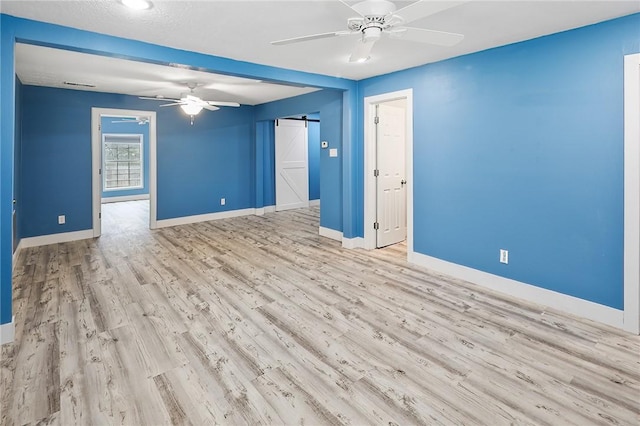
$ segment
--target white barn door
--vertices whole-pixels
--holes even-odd
[[[407,230],[405,156],[405,109],[403,103],[397,102],[382,103],[377,106],[377,167],[378,171],[377,184],[377,219],[378,225],[376,233],[377,247],[383,247],[406,240]]]
[[[276,121],[275,134],[275,161],[276,211],[300,208],[309,206],[308,155],[308,139],[306,121],[280,119]]]

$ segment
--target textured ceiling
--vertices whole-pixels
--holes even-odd
[[[139,62],[18,43],[16,47],[16,73],[23,84],[81,90],[126,94],[138,96],[162,96],[170,98],[179,98],[181,94],[188,92],[187,83],[197,84],[196,95],[209,100],[238,102],[242,104],[254,105],[308,93],[318,89],[267,83],[255,80],[222,75],[186,69]],[[64,82],[94,85],[96,87],[69,86]]]
[[[465,40],[453,47],[439,47],[392,39],[382,39],[375,45],[370,62],[359,64],[346,61],[355,43],[352,37],[331,38],[284,46],[271,46],[270,41],[310,34],[346,29],[346,21],[354,12],[338,0],[256,1],[235,0],[189,1],[155,0],[153,8],[147,11],[131,11],[115,0],[53,1],[13,1],[1,0],[0,11],[8,14],[176,48],[268,65],[354,79],[361,79],[594,23],[640,11],[640,0],[606,1],[496,1],[472,0],[414,22],[412,26],[465,34]],[[186,83],[199,83],[196,94],[209,100],[232,101],[253,105],[307,93],[316,89],[282,85],[203,72],[41,47],[18,44],[16,51],[16,71],[22,82],[26,84],[148,96],[178,97],[187,90]],[[93,84],[95,88],[70,87],[64,81]],[[414,1],[395,1],[398,9]]]
[[[269,41],[303,35],[346,29],[346,21],[354,12],[339,1],[246,1],[240,0],[186,1],[154,1],[154,7],[147,11],[131,11],[115,0],[55,1],[13,1],[1,0],[0,6],[3,13],[182,49],[268,65],[354,79],[369,77],[590,24],[640,11],[639,0],[573,1],[496,1],[474,0],[414,22],[413,26],[465,34],[465,40],[453,47],[438,47],[391,39],[382,39],[375,47],[370,61],[362,65],[346,62],[355,41],[351,37],[317,40],[296,45],[272,46]],[[410,2],[398,2],[400,7]]]

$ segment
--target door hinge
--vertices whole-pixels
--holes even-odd
[[[380,121],[378,116],[377,116],[375,117],[374,118],[374,124],[379,124],[379,120]]]
[[[101,175],[102,171],[100,167],[99,171],[99,175]]]
[[[379,228],[379,224],[378,222],[374,222],[373,226],[374,230],[378,230]]]
[[[374,177],[378,177],[379,175],[379,169],[375,169],[373,175],[374,173]]]
[[[99,212],[99,219],[101,219],[101,212]]]
[[[98,131],[101,131],[101,124],[98,124]]]
[[[279,126],[279,120],[276,119],[275,124],[277,126]]]

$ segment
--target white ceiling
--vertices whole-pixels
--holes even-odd
[[[290,86],[187,69],[133,61],[18,43],[16,47],[16,73],[23,84],[71,89],[125,94],[137,96],[163,96],[169,98],[180,98],[182,93],[189,92],[187,83],[198,83],[195,94],[207,100],[238,102],[247,105],[254,105],[295,96],[318,90],[314,88]],[[69,86],[64,82],[94,85],[96,87]]]
[[[352,11],[338,0],[256,1],[237,0],[183,1],[155,0],[152,9],[138,12],[127,9],[116,0],[57,1],[1,0],[0,9],[3,13],[186,50],[279,67],[354,79],[361,79],[586,25],[634,13],[640,12],[640,0],[596,0],[544,1],[507,0],[499,1],[473,0],[411,23],[412,26],[465,34],[465,40],[453,47],[439,47],[392,39],[381,39],[374,48],[371,60],[362,64],[347,62],[354,40],[349,37],[331,38],[284,46],[271,46],[270,41],[310,34],[346,29],[346,20],[353,15]],[[58,62],[59,75],[54,75],[52,62],[38,62],[39,53],[29,59],[18,57],[18,76],[32,75],[34,80],[59,80],[82,79],[98,85],[121,84],[121,90],[109,90],[137,94],[162,94],[177,82],[190,80],[217,85],[219,76],[205,81],[204,73],[190,74],[179,68],[160,67],[86,55],[77,56],[69,67],[62,60],[49,57],[49,61]],[[264,101],[250,98],[254,90],[241,90],[255,83],[231,79],[224,82],[234,87],[223,87],[214,96],[222,97],[227,89],[239,97],[246,95],[249,105]],[[93,65],[93,61],[102,61],[118,70],[117,75],[103,73]],[[279,98],[292,96],[295,88],[285,86]],[[128,80],[135,80],[138,86],[124,89]],[[400,8],[414,1],[396,1]],[[88,66],[86,79],[79,71]],[[279,85],[264,90],[278,92]],[[167,88],[159,84],[167,81]],[[145,86],[144,78],[151,84]]]

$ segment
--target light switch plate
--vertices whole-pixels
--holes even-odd
[[[338,156],[338,152],[337,148],[331,148],[329,151],[329,156],[332,157],[336,157]]]

